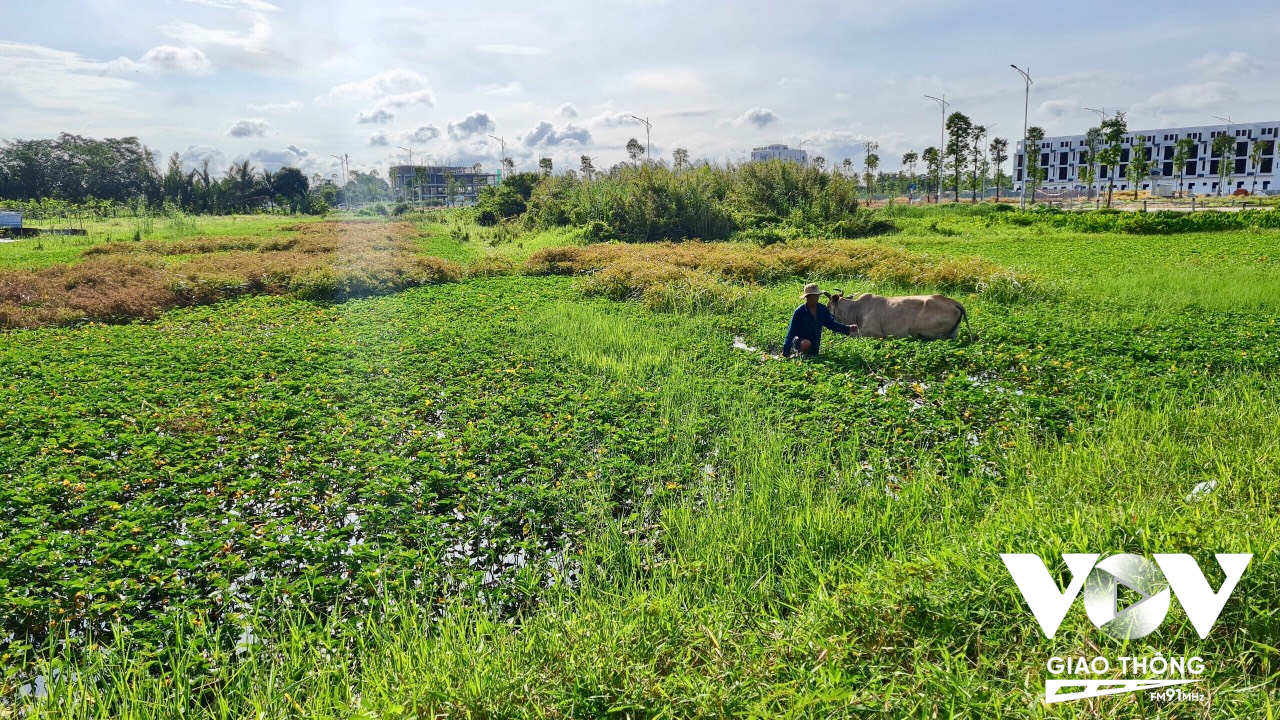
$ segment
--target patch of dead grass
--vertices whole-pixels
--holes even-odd
[[[582,275],[584,293],[618,299],[638,299],[653,309],[685,304],[673,300],[680,297],[699,298],[719,309],[739,303],[752,286],[792,279],[823,277],[856,277],[882,283],[927,287],[960,292],[978,292],[994,286],[1024,287],[1029,279],[980,257],[938,258],[872,243],[852,241],[812,241],[760,247],[738,243],[706,243],[700,242],[629,244],[617,243],[549,248],[533,253],[524,266],[529,274]]]
[[[116,243],[90,248],[83,263],[36,270],[0,271],[0,327],[12,328],[67,324],[89,320],[113,322],[152,317],[171,307],[209,303],[245,294],[288,294],[315,300],[338,300],[389,293],[425,284],[458,281],[463,269],[453,262],[419,254],[416,229],[409,223],[327,222],[302,224],[289,228],[291,235],[281,238],[228,237],[191,239],[172,242]]]

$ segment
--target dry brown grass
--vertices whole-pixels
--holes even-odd
[[[584,275],[584,292],[616,299],[638,298],[651,308],[667,308],[700,302],[720,308],[731,307],[744,299],[750,287],[790,279],[824,277],[864,278],[876,282],[963,292],[981,291],[993,286],[1023,287],[1028,279],[982,258],[937,258],[871,243],[853,241],[811,242],[759,247],[737,243],[698,243],[607,244],[550,248],[534,253],[526,263],[525,271],[532,274]],[[674,298],[689,298],[678,304]]]
[[[31,271],[0,271],[0,327],[9,328],[65,324],[89,320],[113,322],[152,317],[170,307],[209,303],[244,294],[288,294],[316,300],[336,300],[389,293],[419,285],[460,280],[463,270],[455,263],[419,254],[416,228],[407,223],[326,222],[287,227],[293,234],[285,238],[202,238],[171,242],[117,243],[90,248],[83,263]]]

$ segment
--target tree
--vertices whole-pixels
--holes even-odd
[[[914,151],[909,151],[902,156],[901,163],[907,172],[908,189],[909,195],[909,202],[913,200],[916,174],[916,165],[919,158],[918,154]]]
[[[1133,198],[1136,203],[1138,193],[1138,185],[1144,178],[1148,178],[1154,163],[1150,158],[1145,135],[1136,135],[1131,150],[1131,155],[1127,172],[1127,176],[1133,188]]]
[[[926,172],[929,178],[936,178],[935,202],[940,200],[941,186],[941,174],[942,168],[941,155],[937,147],[930,146],[923,151],[922,156],[926,165]],[[926,198],[927,200],[928,190],[926,186]]]
[[[1229,156],[1235,147],[1235,137],[1224,132],[1213,139],[1211,146],[1212,152],[1212,157],[1217,158],[1218,196],[1222,195],[1223,186],[1228,182],[1232,171],[1233,160]]]
[[[688,149],[678,147],[673,150],[673,163],[674,169],[679,172],[689,165],[688,153]]]
[[[1092,127],[1086,132],[1084,141],[1085,147],[1080,160],[1080,166],[1079,177],[1080,181],[1088,185],[1089,196],[1093,196],[1094,184],[1097,180],[1098,166],[1098,155],[1102,142],[1102,131],[1100,127]]]
[[[961,184],[961,176],[966,163],[973,126],[972,122],[964,113],[956,112],[947,117],[945,128],[948,140],[946,152],[950,165],[954,172],[954,201],[958,203]]]
[[[507,157],[502,159],[502,166],[504,170],[503,174],[504,178],[509,177],[514,174],[515,162],[513,158]]]
[[[1101,136],[1103,146],[1097,154],[1099,163],[1106,169],[1106,176],[1108,183],[1107,208],[1111,207],[1114,188],[1114,180],[1122,157],[1124,137],[1127,130],[1127,123],[1124,112],[1118,112],[1115,116],[1103,121],[1100,126]]]
[[[842,173],[847,177],[852,177],[854,164],[851,158],[846,157],[841,161],[840,165],[842,169]]]
[[[1179,180],[1178,196],[1181,198],[1183,194],[1183,183],[1186,166],[1196,145],[1196,140],[1189,137],[1185,137],[1180,139],[1176,142],[1173,157],[1173,162],[1176,169]]]
[[[551,175],[553,168],[553,162],[551,157],[543,157],[539,159],[539,167],[544,177]]]
[[[1253,180],[1250,195],[1256,194],[1257,181],[1257,177],[1260,172],[1262,157],[1271,153],[1271,149],[1274,142],[1273,140],[1255,140],[1252,146],[1250,156],[1250,161],[1252,165],[1252,170]]]
[[[645,154],[645,149],[644,145],[640,144],[636,138],[630,138],[626,145],[626,150],[633,163],[634,164],[638,163],[638,159]]]
[[[1038,186],[1038,182],[1044,179],[1045,175],[1044,169],[1039,162],[1040,150],[1040,144],[1046,135],[1044,129],[1038,126],[1032,126],[1027,130],[1026,153],[1026,182],[1031,183],[1031,204],[1035,204],[1035,194]]]
[[[1007,139],[997,137],[993,139],[989,146],[989,150],[991,158],[991,162],[994,167],[995,173],[996,194],[995,201],[999,203],[1000,197],[1000,191],[1003,178],[1002,168],[1003,164],[1008,158],[1008,143]]]
[[[586,155],[582,155],[580,158],[580,171],[583,177],[587,180],[591,180],[595,170],[593,164],[592,159]]]
[[[819,172],[823,172],[825,165],[826,159],[822,156],[818,155],[814,156],[811,162],[814,168],[816,168]]]
[[[979,194],[985,184],[986,172],[987,168],[983,167],[986,157],[982,150],[982,146],[987,130],[984,125],[974,125],[971,130],[970,137],[973,145],[968,149],[971,163],[971,174],[972,202],[977,204]]]
[[[278,194],[289,202],[291,214],[306,209],[305,204],[309,189],[309,183],[307,177],[297,168],[285,166],[277,173],[275,179],[275,187]]]

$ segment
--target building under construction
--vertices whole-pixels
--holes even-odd
[[[479,192],[483,188],[497,183],[497,174],[482,172],[481,165],[470,166],[404,165],[392,166],[389,172],[391,185],[397,196],[405,201],[422,202],[433,205],[450,205],[469,204],[475,202]]]

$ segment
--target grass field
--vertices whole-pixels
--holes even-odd
[[[418,251],[460,264],[459,279],[331,305],[290,295],[244,297],[164,312],[153,322],[8,331],[0,336],[0,711],[33,717],[1232,717],[1273,718],[1279,706],[1280,464],[1276,230],[1146,236],[989,226],[978,218],[942,211],[895,220],[904,231],[882,238],[876,282],[837,261],[814,265],[815,281],[850,292],[928,290],[910,279],[943,284],[967,306],[980,340],[967,344],[829,338],[818,360],[784,363],[762,355],[779,343],[801,279],[768,270],[772,249],[699,253],[709,269],[650,277],[627,270],[628,293],[594,293],[599,277],[517,274],[540,249],[576,241],[571,232],[502,238],[448,222],[423,229]],[[1046,641],[997,555],[1032,551],[1050,559],[1071,552],[1193,553],[1217,588],[1216,552],[1253,552],[1254,558],[1209,638],[1200,640],[1177,605],[1159,631],[1127,645],[1105,638],[1075,605],[1054,639]],[[1209,703],[1163,704],[1140,694],[1043,706],[1045,662],[1050,656],[1159,652],[1205,658]],[[638,303],[650,281],[707,293],[714,303]],[[916,270],[942,257],[977,256],[957,282]],[[27,267],[26,249],[0,246],[0,266]],[[851,246],[817,243],[812,258],[843,253]],[[259,240],[284,231],[244,220]],[[1218,483],[1208,495],[1187,497],[1205,480]],[[991,291],[990,277],[1020,278]],[[735,335],[762,351],[734,349]]]

